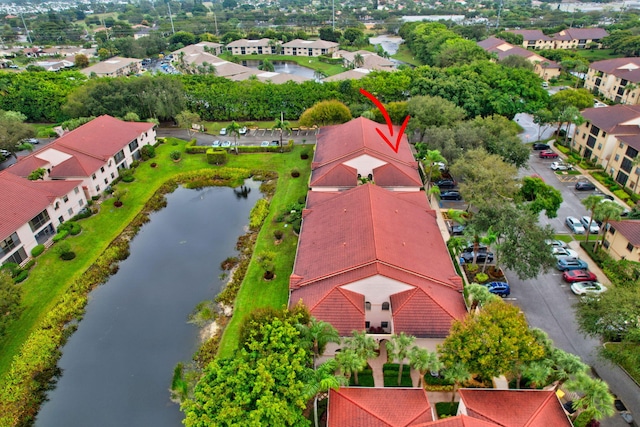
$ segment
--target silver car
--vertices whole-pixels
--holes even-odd
[[[575,234],[584,234],[585,230],[579,219],[574,217],[570,216],[566,218],[565,222],[568,228]]]
[[[591,219],[591,217],[587,216],[583,216],[579,219],[585,229],[589,229],[591,234],[598,234],[600,229],[597,222],[596,221]]]

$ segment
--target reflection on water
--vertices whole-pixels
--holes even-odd
[[[288,61],[271,61],[274,66],[274,72],[281,73],[285,73],[289,74],[296,75],[313,79],[315,71],[312,69],[301,66],[294,62]],[[240,63],[245,66],[250,68],[257,69],[262,62],[261,60],[245,60]]]

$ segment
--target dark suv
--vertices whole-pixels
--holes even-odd
[[[596,189],[595,185],[592,183],[588,181],[580,181],[575,184],[575,189],[579,191],[592,191]]]
[[[437,186],[441,189],[447,189],[447,188],[451,189],[455,187],[456,185],[455,181],[452,179],[441,179],[435,182],[436,187]]]
[[[534,151],[543,150],[549,150],[551,149],[550,145],[542,143],[534,143],[532,147]]]

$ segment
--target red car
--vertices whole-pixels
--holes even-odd
[[[574,283],[572,282],[591,281],[597,281],[597,278],[595,274],[586,270],[573,270],[569,271],[565,271],[563,274],[563,279],[567,282]]]
[[[541,158],[558,158],[559,156],[559,155],[551,150],[540,151],[539,156]]]

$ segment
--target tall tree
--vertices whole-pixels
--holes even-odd
[[[444,372],[444,378],[449,382],[453,383],[452,395],[451,402],[453,403],[455,399],[456,393],[460,386],[462,384],[472,379],[473,375],[469,370],[467,365],[463,362],[455,362],[447,366]]]
[[[399,334],[393,334],[386,343],[386,347],[389,360],[394,361],[398,361],[399,365],[397,386],[401,385],[404,360],[407,358],[416,338],[413,336],[406,335],[403,331]]]
[[[442,366],[438,359],[437,353],[428,350],[414,345],[409,352],[409,358],[410,366],[418,371],[420,375],[419,381],[417,386],[421,388],[423,387],[424,377],[428,371],[439,371]]]
[[[345,104],[337,100],[329,100],[325,101],[321,101],[303,112],[299,119],[299,125],[304,126],[311,127],[315,125],[321,126],[344,123],[352,119],[351,113]]]
[[[303,339],[308,339],[311,343],[312,352],[314,357],[314,365],[317,358],[321,356],[324,352],[327,344],[331,342],[336,343],[340,343],[340,337],[337,331],[330,323],[312,318],[308,324],[300,324],[299,326]]]
[[[427,187],[431,186],[431,179],[434,167],[439,168],[440,163],[447,163],[446,159],[442,156],[438,150],[429,150],[427,149],[424,155],[421,160],[422,160],[423,164],[427,170],[428,174],[426,184],[427,182]]]
[[[18,317],[21,311],[20,301],[21,301],[22,288],[14,283],[14,281],[9,273],[3,270],[0,270],[0,337],[3,337],[7,327],[12,321]]]
[[[195,113],[185,110],[180,113],[176,116],[176,120],[180,128],[185,129],[190,137],[194,135],[198,130],[192,125],[200,126],[201,120],[199,114]]]
[[[552,218],[557,217],[557,212],[563,200],[560,191],[547,184],[540,177],[524,177],[522,180],[522,185],[519,191],[520,196],[526,201],[525,207],[536,215],[544,210],[547,217]]]
[[[13,111],[0,111],[0,148],[9,151],[15,156],[15,152],[18,150],[17,146],[19,142],[26,138],[34,137],[35,133],[32,126],[23,122],[27,119],[24,114]]]
[[[335,373],[338,368],[338,366],[335,359],[329,359],[315,370],[309,371],[310,377],[305,379],[305,386],[302,392],[304,398],[308,401],[313,400],[314,426],[318,427],[318,409],[317,411],[318,396],[332,389],[336,390],[341,386],[349,385],[344,376],[336,376]]]
[[[567,384],[568,389],[574,391],[578,391],[583,395],[578,400],[574,401],[574,409],[587,414],[585,419],[598,421],[604,418],[611,416],[615,413],[614,402],[615,398],[610,392],[607,384],[603,380],[591,378],[587,375],[580,375],[573,381]]]
[[[602,202],[604,200],[602,196],[594,195],[590,195],[581,201],[583,205],[590,213],[590,221],[589,225],[586,230],[586,236],[585,241],[589,242],[590,231],[591,225],[595,220],[595,211]]]
[[[345,338],[344,343],[345,347],[355,351],[358,355],[366,360],[373,358],[377,356],[376,352],[379,348],[379,343],[371,336],[364,331],[360,331],[354,330],[351,337]]]
[[[239,124],[235,121],[233,121],[228,125],[227,126],[227,132],[232,135],[233,135],[234,139],[234,147],[237,155],[238,150],[238,146],[237,139],[241,136],[240,131],[241,130],[243,126]]]
[[[290,123],[282,118],[282,115],[281,117],[274,119],[275,123],[272,129],[277,130],[279,130],[280,138],[279,137],[280,146],[281,152],[283,148],[283,134],[284,132],[288,132],[290,129]]]
[[[359,385],[358,376],[358,372],[362,371],[367,365],[367,360],[352,349],[347,349],[336,354],[335,359],[339,370],[346,378],[348,382],[353,374],[354,378],[354,382],[356,386]]]
[[[593,212],[596,219],[602,221],[602,225],[601,229],[603,230],[602,237],[600,241],[598,249],[604,244],[604,242],[608,228],[608,225],[611,220],[618,221],[621,219],[621,215],[623,211],[623,207],[612,201],[604,201],[597,206]]]

